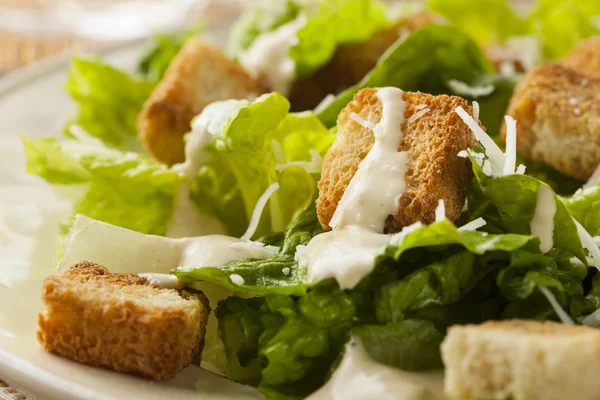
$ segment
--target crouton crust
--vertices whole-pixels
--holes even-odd
[[[428,11],[422,11],[415,15],[402,19],[390,27],[374,33],[370,39],[360,43],[349,43],[340,45],[329,62],[312,76],[293,85],[289,98],[293,110],[306,110],[314,108],[329,94],[336,94],[360,81],[376,64],[381,55],[402,35],[439,21],[439,17]]]
[[[37,337],[39,342],[47,351],[80,363],[132,374],[154,380],[169,379],[191,363],[192,357],[202,349],[208,315],[210,311],[208,300],[201,292],[189,289],[179,291],[154,287],[149,281],[134,274],[110,273],[105,267],[89,262],[81,262],[61,275],[49,276],[44,280],[42,294],[44,306],[39,315]]]
[[[507,113],[517,120],[517,146],[519,153],[528,158],[543,162],[564,173],[580,180],[587,180],[600,162],[600,96],[600,79],[583,74],[557,63],[545,63],[531,70],[522,82],[518,85],[508,106]],[[505,138],[506,130],[504,125],[501,133]]]
[[[593,77],[600,78],[600,37],[595,37],[583,41],[568,54],[563,61],[562,64],[581,73],[589,75]]]
[[[403,227],[418,221],[429,224],[435,220],[435,210],[440,199],[444,199],[447,218],[454,221],[460,217],[472,173],[470,162],[458,156],[459,151],[472,147],[476,141],[471,131],[455,112],[456,107],[461,106],[468,112],[472,111],[465,100],[458,97],[445,95],[435,96],[418,92],[405,92],[403,96],[406,108],[401,128],[402,136],[398,151],[406,151],[410,159],[405,177],[406,189],[400,200],[398,212],[387,217],[384,232],[399,232]],[[338,136],[324,159],[322,175],[318,185],[320,191],[317,206],[319,220],[325,230],[329,230],[329,223],[343,194],[362,161],[373,147],[374,133],[351,119],[350,115],[354,113],[375,124],[381,119],[382,105],[377,95],[377,89],[362,89],[342,111],[337,120]],[[410,121],[410,117],[420,110],[423,104],[431,109],[415,121]]]
[[[140,139],[155,158],[169,165],[184,161],[184,134],[190,131],[190,121],[210,103],[223,100],[253,98],[266,92],[266,88],[253,78],[240,66],[231,60],[219,49],[197,39],[191,39],[173,60],[164,77],[151,94],[138,117],[137,125]]]
[[[453,399],[501,399],[510,398],[516,400],[558,400],[567,399],[596,400],[600,391],[600,382],[597,378],[597,372],[600,368],[600,331],[584,326],[572,326],[549,321],[544,322],[528,320],[491,321],[480,325],[451,326],[441,348],[445,369],[445,389],[448,396]]]

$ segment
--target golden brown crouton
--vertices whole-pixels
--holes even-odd
[[[566,325],[553,322],[545,322],[517,320],[489,322],[480,325],[455,326],[450,328],[441,348],[445,369],[445,391],[450,398],[458,400],[485,399],[542,400],[563,400],[567,399],[590,400],[598,400],[600,392],[600,381],[597,376],[600,369],[600,331],[589,327]]]
[[[459,151],[472,147],[476,141],[470,130],[454,111],[460,105],[468,112],[472,111],[464,99],[445,95],[435,96],[418,92],[414,93],[406,92],[403,96],[406,107],[401,127],[402,139],[397,151],[406,151],[410,159],[405,177],[406,189],[401,198],[397,214],[388,216],[385,232],[399,232],[403,227],[418,221],[431,224],[435,218],[435,210],[440,199],[444,199],[447,218],[453,221],[459,218],[467,192],[467,187],[472,177],[470,162],[458,156]],[[376,125],[381,120],[382,105],[377,95],[377,89],[362,89],[342,111],[337,120],[338,132],[336,140],[325,156],[317,203],[318,218],[324,229],[329,231],[329,223],[346,188],[355,174],[360,163],[370,151],[374,142],[374,135],[371,129],[361,126],[349,116],[354,113]],[[425,108],[430,109],[414,121],[409,118]]]
[[[184,148],[183,135],[190,131],[190,121],[210,103],[223,100],[253,98],[267,91],[258,81],[254,79],[241,67],[228,58],[221,50],[196,39],[189,41],[171,63],[163,79],[154,90],[138,117],[138,130],[140,139],[151,153],[159,160],[169,165],[184,161]]]
[[[581,180],[588,179],[600,162],[600,79],[585,75],[559,64],[553,63],[546,63],[530,71],[525,78],[517,87],[506,112],[517,120],[517,148],[519,153],[528,158],[544,162],[559,171]],[[506,136],[505,127],[501,135]]]
[[[389,28],[377,32],[365,42],[344,44],[339,46],[331,60],[321,69],[309,78],[295,83],[289,96],[293,110],[306,110],[311,109],[318,105],[323,98],[330,94],[336,94],[360,81],[376,64],[381,55],[401,36],[415,30],[434,23],[438,21],[438,17],[426,10],[415,15],[401,20]]]
[[[567,55],[563,61],[563,65],[564,65],[581,73],[589,75],[600,79],[600,38],[597,37],[586,40],[581,43]]]
[[[208,315],[210,311],[207,299],[201,292],[186,289],[179,291],[152,286],[149,281],[134,274],[109,273],[106,268],[93,263],[81,262],[61,275],[49,276],[44,280],[42,296],[44,305],[38,317],[38,341],[47,351],[77,362],[137,375],[154,380],[161,380],[173,377],[182,369],[190,364],[193,356],[202,349]]]

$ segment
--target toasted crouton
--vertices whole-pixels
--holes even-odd
[[[499,322],[488,322],[481,325],[454,326],[450,328],[441,348],[442,356],[445,367],[445,390],[447,395],[453,399],[466,400],[476,399],[557,400],[574,399],[583,400],[597,400],[600,395],[600,381],[597,376],[600,369],[600,331],[583,326],[573,326],[550,322],[511,320]]]
[[[199,40],[195,39],[189,41],[171,63],[163,79],[155,89],[145,104],[138,118],[138,130],[140,139],[151,153],[159,160],[169,165],[184,161],[184,134],[190,131],[190,121],[210,103],[223,100],[253,98],[265,92],[265,88],[241,67],[228,58],[221,50]]]
[[[405,92],[403,96],[406,106],[401,129],[402,138],[398,151],[406,151],[410,159],[405,177],[406,189],[400,199],[398,213],[388,216],[385,227],[385,232],[399,232],[403,227],[418,221],[431,224],[435,218],[435,211],[440,199],[444,199],[447,218],[454,221],[460,216],[472,174],[470,162],[458,156],[459,151],[472,147],[476,141],[472,133],[454,110],[460,105],[470,113],[471,109],[464,99],[445,95],[435,96],[418,92],[414,93]],[[365,128],[351,118],[352,112],[375,125],[381,120],[382,104],[377,95],[377,89],[362,89],[342,111],[337,120],[338,132],[336,140],[326,155],[324,160],[317,204],[318,217],[324,229],[329,230],[329,223],[346,188],[355,174],[361,162],[369,152],[374,142],[374,135],[371,129]],[[425,113],[416,120],[409,118],[424,109]]]
[[[585,75],[562,65],[554,63],[547,63],[534,68],[517,87],[506,112],[516,119],[518,129],[517,144],[519,153],[528,158],[546,163],[557,170],[580,180],[585,180],[590,177],[600,161],[600,79]],[[504,127],[501,134],[505,136],[506,132]]]
[[[190,290],[179,291],[155,287],[146,279],[134,274],[109,273],[106,268],[89,262],[81,262],[61,275],[49,276],[44,280],[42,296],[44,305],[39,315],[37,337],[39,342],[47,351],[77,362],[133,374],[154,380],[161,380],[173,377],[182,369],[190,364],[193,356],[202,349],[207,320],[210,309],[206,298],[201,292]]]
[[[584,41],[568,54],[563,61],[563,65],[564,65],[581,73],[589,75],[600,79],[600,38],[596,37]]]
[[[438,21],[438,17],[426,10],[415,15],[403,19],[389,28],[377,32],[369,39],[360,43],[351,43],[340,45],[327,65],[308,78],[295,83],[289,97],[293,110],[306,110],[314,108],[325,97],[329,94],[335,94],[359,82],[376,64],[381,55],[401,36],[415,30],[434,23]]]

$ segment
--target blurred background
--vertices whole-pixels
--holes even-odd
[[[0,75],[30,63],[64,51],[86,49],[104,45],[141,39],[153,33],[177,31],[198,22],[202,15],[210,15],[213,22],[234,18],[239,9],[237,0],[0,0]]]

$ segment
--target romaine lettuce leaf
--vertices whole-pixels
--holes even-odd
[[[407,319],[400,322],[383,325],[362,325],[352,329],[351,334],[359,338],[361,343],[371,358],[381,363],[405,370],[417,370],[443,368],[439,348],[444,336],[431,322],[425,320]]]
[[[592,236],[596,236],[600,235],[600,186],[594,186],[588,188],[582,189],[576,192],[570,197],[562,198],[562,200],[571,215],[580,222],[583,226]]]
[[[97,142],[88,143],[72,140],[60,142],[53,138],[35,140],[23,135],[22,139],[27,160],[26,168],[27,172],[41,177],[52,184],[87,184],[86,194],[77,202],[74,212],[86,215],[91,218],[144,233],[162,235],[166,234],[167,224],[172,212],[174,191],[181,180],[177,173],[147,156],[139,153],[123,152],[108,148]]]
[[[352,99],[359,90],[366,87],[386,87],[391,86],[400,88],[406,91],[421,91],[434,94],[445,93],[452,93],[446,83],[451,79],[469,83],[473,81],[481,75],[492,72],[493,68],[489,61],[485,58],[477,44],[466,35],[455,28],[449,26],[431,25],[423,28],[412,33],[404,39],[398,40],[379,60],[377,64],[360,82],[337,95],[333,100],[319,106],[316,110],[318,116],[326,126],[334,126],[339,113]]]
[[[564,309],[569,313],[571,302],[581,300],[584,294],[583,281],[588,273],[588,268],[582,263],[577,260],[572,260],[572,255],[563,250],[555,249],[545,255],[519,251],[511,253],[510,264],[497,275],[496,280],[499,292],[508,304],[503,312],[503,318],[523,318],[543,320],[553,318],[555,313],[545,296],[539,291],[539,287],[545,287],[550,290]]]
[[[141,150],[141,145],[136,137],[136,118],[153,87],[152,83],[143,79],[136,79],[98,59],[79,57],[74,57],[71,64],[65,88],[77,104],[78,112],[76,116],[69,120],[64,129],[67,136],[73,136],[72,130],[79,127],[93,136],[99,139],[107,145],[119,149],[137,151]]]
[[[280,251],[276,254],[264,260],[247,259],[230,263],[223,266],[213,267],[204,267],[189,271],[184,271],[176,269],[171,272],[185,282],[197,280],[213,282],[233,290],[260,295],[273,294],[303,295],[311,285],[306,284],[305,279],[306,272],[300,268],[294,258],[297,245],[306,245],[312,237],[322,231],[321,227],[317,219],[315,207],[311,206],[305,211],[298,215],[287,230]],[[231,283],[230,274],[236,274],[242,277],[244,281],[244,285],[236,285]]]
[[[258,5],[246,12],[233,28],[232,37],[228,46],[229,53],[236,57],[242,52],[250,47],[254,41],[263,33],[272,31],[284,24],[293,20],[302,13],[307,16],[307,23],[298,31],[298,41],[290,50],[290,55],[295,63],[296,79],[301,80],[307,78],[330,60],[339,44],[353,42],[360,42],[365,40],[378,30],[386,27],[389,23],[385,16],[385,9],[383,5],[374,0],[318,0],[312,3],[295,0],[279,0],[272,2],[259,2]]]
[[[482,217],[487,221],[486,229],[492,232],[509,232],[528,236],[531,232],[530,227],[537,203],[537,192],[540,185],[546,185],[537,179],[527,175],[515,174],[503,176],[488,176],[482,169],[481,160],[471,155],[471,159],[475,176],[471,184],[467,200],[468,208],[461,218],[460,224]],[[554,218],[553,244],[555,248],[562,248],[581,260],[585,261],[584,253],[576,226],[568,210],[558,196],[555,195],[557,209]],[[479,144],[474,151],[481,151]]]
[[[483,2],[478,0],[462,0],[456,1],[428,0],[429,7],[468,34],[475,40],[484,45],[493,42],[502,42],[512,36],[535,35],[541,43],[544,55],[549,59],[559,58],[572,49],[574,45],[583,39],[599,33],[600,29],[594,19],[600,14],[600,3],[594,0],[538,0],[529,12],[519,14],[514,11],[512,6],[508,0],[492,0]]]
[[[262,365],[260,389],[269,399],[298,399],[303,398],[324,384],[331,367],[340,354],[347,339],[350,329],[360,321],[358,311],[366,300],[363,296],[343,292],[331,284],[314,288],[300,298],[278,295],[271,295],[263,298],[243,299],[231,297],[220,302],[216,312],[220,322],[219,327],[224,338],[236,338],[232,342],[241,363],[248,365]]]
[[[310,204],[316,196],[316,181],[320,172],[303,168],[301,164],[309,161],[313,155],[323,156],[332,143],[335,136],[310,112],[288,114],[290,103],[278,93],[271,93],[260,97],[254,102],[231,100],[211,105],[210,113],[214,113],[214,120],[228,116],[219,133],[214,135],[214,144],[206,149],[212,156],[202,167],[192,186],[192,199],[205,213],[218,217],[228,228],[231,235],[240,236],[247,227],[257,200],[271,184],[278,181],[280,188],[271,197],[256,234],[262,235],[285,230],[296,215]],[[210,119],[211,115],[202,116]]]
[[[233,25],[227,47],[227,51],[232,57],[236,57],[242,52],[248,49],[253,42],[263,33],[272,31],[285,24],[294,20],[298,15],[301,9],[299,2],[292,0],[258,0],[249,5],[238,21]]]
[[[427,5],[431,10],[440,14],[455,26],[459,27],[472,38],[480,43],[486,43],[503,41],[512,36],[525,34],[526,28],[524,21],[518,18],[508,1],[504,0],[489,0],[484,2],[476,0],[457,0],[453,1],[435,0],[428,0]]]

